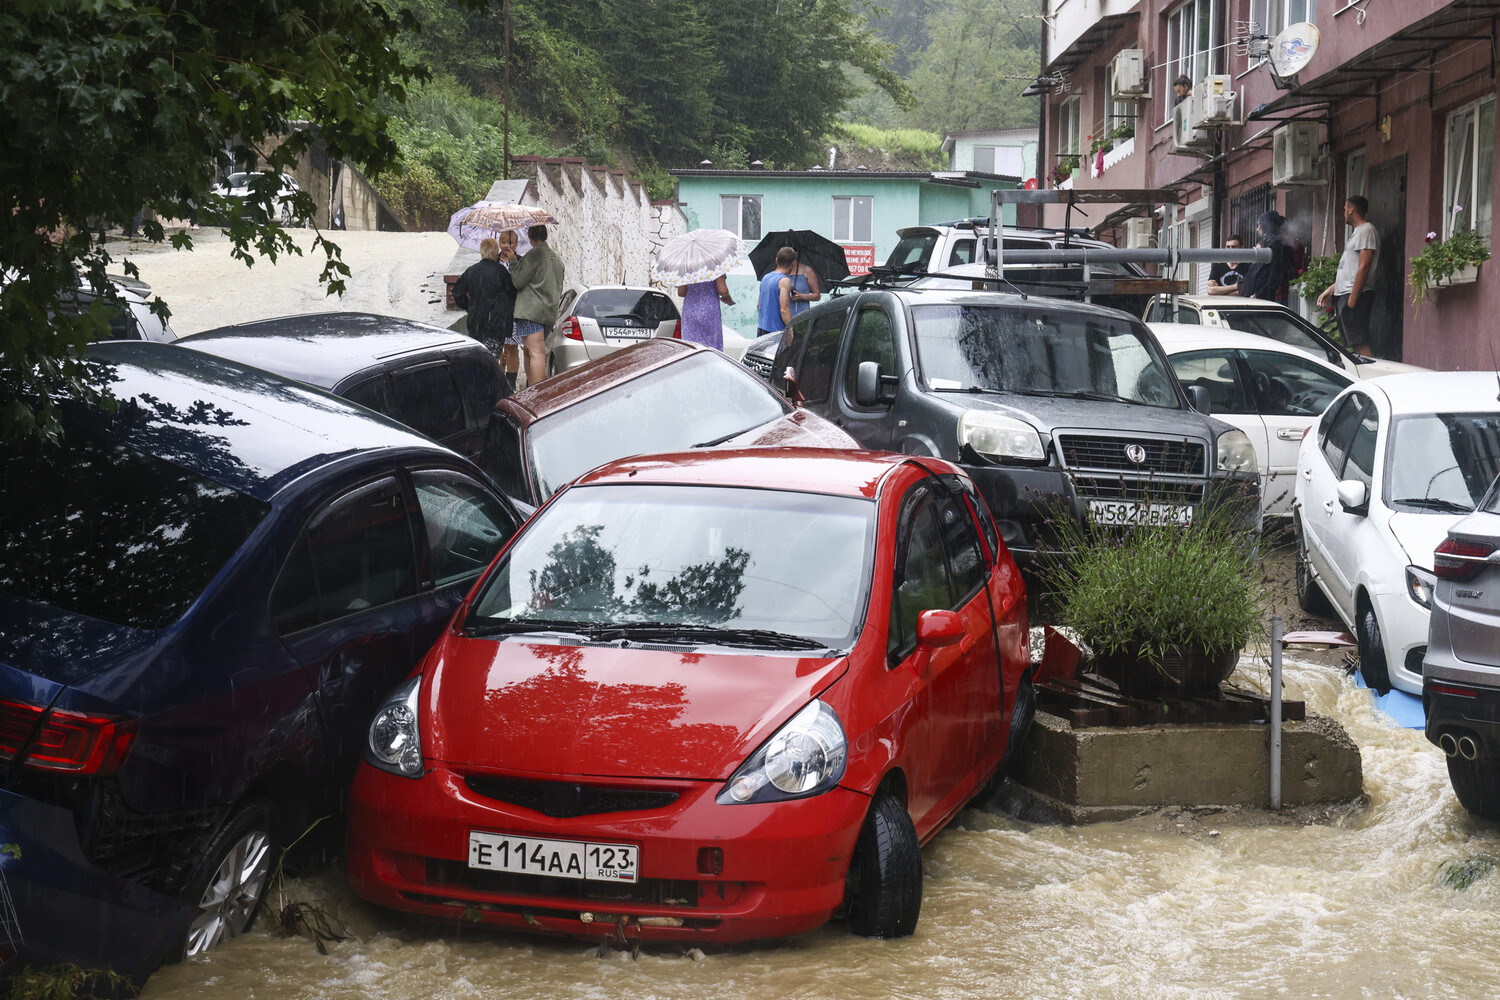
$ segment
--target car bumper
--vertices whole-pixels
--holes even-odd
[[[662,808],[561,819],[477,794],[457,772],[440,766],[414,781],[361,764],[351,792],[348,825],[348,873],[351,886],[366,899],[394,909],[448,919],[460,917],[508,928],[585,938],[728,942],[790,936],[823,925],[842,903],[849,862],[870,800],[843,787],[812,798],[769,804],[722,806],[714,801],[722,782],[648,782],[644,786],[677,792],[676,801]],[[635,885],[499,873],[468,868],[470,830],[567,840],[633,844],[639,847],[639,882]],[[700,871],[700,850],[722,850],[722,873],[714,876]],[[614,787],[637,784],[620,779]]]
[[[1500,761],[1500,688],[1454,683],[1438,677],[1427,677],[1421,690],[1425,719],[1425,736],[1437,746],[1443,734],[1451,734],[1455,740],[1467,735],[1473,738],[1478,746],[1478,760],[1490,762]]]
[[[1388,674],[1393,687],[1420,696],[1423,689],[1423,660],[1427,647],[1430,612],[1402,592],[1373,593],[1371,599],[1375,608],[1386,656]]]
[[[78,840],[74,815],[68,810],[0,789],[0,885],[9,895],[0,894],[0,975],[15,972],[25,965],[37,966],[66,962],[90,969],[109,968],[141,985],[181,942],[198,909],[180,900],[101,870],[86,860]]]

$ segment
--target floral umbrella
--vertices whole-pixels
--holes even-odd
[[[497,237],[503,231],[518,230],[523,237],[525,229],[533,225],[556,225],[559,221],[544,209],[512,204],[482,201],[455,212],[451,217],[448,232],[462,247],[478,251],[481,239]]]
[[[745,261],[749,252],[748,245],[732,232],[721,229],[700,229],[674,237],[658,249],[653,258],[650,270],[651,281],[667,286],[681,286],[711,281],[725,274]]]

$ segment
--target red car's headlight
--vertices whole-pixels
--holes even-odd
[[[418,721],[418,701],[422,675],[417,675],[398,688],[378,709],[369,728],[365,758],[372,765],[388,772],[411,778],[420,778],[423,773],[423,762]]]
[[[832,789],[843,776],[847,759],[847,741],[837,714],[822,701],[814,701],[790,719],[739,768],[716,798],[717,803],[729,805],[809,797]]]

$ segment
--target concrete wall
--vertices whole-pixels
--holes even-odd
[[[548,159],[532,156],[513,157],[513,173],[532,182],[538,203],[559,220],[557,225],[550,227],[549,243],[563,259],[567,282],[585,285],[609,284],[648,285],[650,261],[654,248],[672,236],[688,230],[687,219],[673,204],[654,205],[641,183],[621,171],[588,164],[581,158]]]

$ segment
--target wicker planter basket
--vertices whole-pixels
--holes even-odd
[[[1161,695],[1220,698],[1220,685],[1233,671],[1238,661],[1239,650],[1235,648],[1214,652],[1188,647],[1171,647],[1162,657],[1159,667],[1134,654],[1118,653],[1093,658],[1089,670],[1115,683],[1124,694],[1135,696],[1157,696]]]

